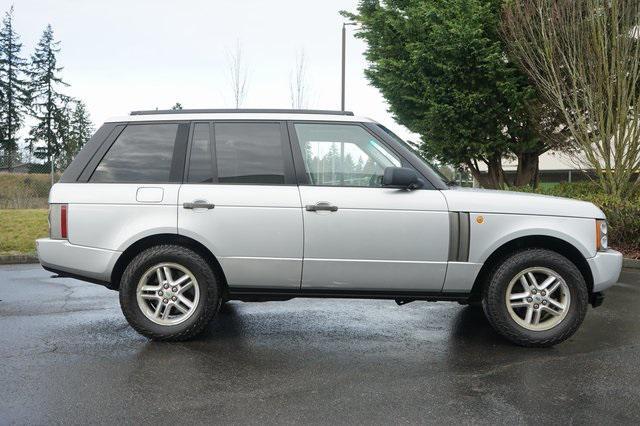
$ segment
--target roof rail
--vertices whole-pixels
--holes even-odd
[[[286,109],[183,109],[181,110],[148,110],[132,111],[129,115],[150,115],[173,114],[188,114],[221,113],[270,113],[293,114],[308,114],[353,116],[353,112],[349,111],[321,110]]]

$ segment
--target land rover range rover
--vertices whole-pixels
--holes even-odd
[[[50,237],[36,241],[42,267],[58,274],[101,284],[119,292],[122,309],[132,328],[154,340],[182,340],[198,334],[227,300],[261,301],[308,297],[380,298],[394,300],[399,304],[420,300],[481,304],[490,323],[507,339],[524,346],[551,346],[571,336],[582,322],[590,303],[596,307],[602,300],[602,291],[617,281],[623,257],[607,247],[607,223],[601,210],[587,202],[513,192],[466,189],[452,186],[386,127],[348,112],[271,110],[184,110],[180,111],[143,111],[105,122],[77,156],[50,193]]]

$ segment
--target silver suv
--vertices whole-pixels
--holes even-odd
[[[602,291],[616,282],[621,269],[622,255],[607,248],[607,225],[603,212],[588,202],[520,193],[459,188],[451,185],[386,127],[348,112],[269,110],[187,110],[179,111],[142,111],[108,121],[98,130],[50,192],[50,237],[36,241],[42,267],[59,275],[101,284],[119,292],[122,309],[131,326],[147,337],[160,340],[184,340],[199,333],[227,300],[260,301],[310,297],[394,299],[398,304],[419,300],[482,304],[487,317],[496,330],[515,343],[528,346],[551,346],[569,337],[583,321],[589,303],[596,307],[603,301]]]

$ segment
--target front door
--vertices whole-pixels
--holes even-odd
[[[302,268],[302,219],[300,199],[293,172],[291,152],[284,124],[277,122],[235,122],[193,123],[185,184],[181,186],[178,203],[178,232],[202,242],[216,256],[225,274],[229,287],[242,287],[299,288]]]
[[[444,281],[447,263],[449,222],[446,201],[440,191],[431,189],[405,190],[382,188],[382,178],[385,167],[397,166],[410,167],[399,155],[359,124],[305,123],[292,124],[293,142],[301,148],[295,151],[302,161],[305,184],[300,186],[304,223],[304,255],[302,281],[302,289],[426,291],[440,291]]]

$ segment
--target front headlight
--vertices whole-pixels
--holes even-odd
[[[601,251],[603,250],[607,250],[608,246],[608,226],[606,220],[596,220],[596,244],[597,250]]]

